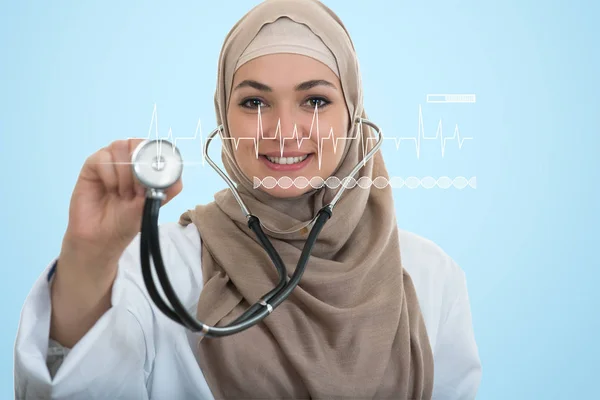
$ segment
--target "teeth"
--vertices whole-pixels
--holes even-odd
[[[303,155],[305,156],[295,157],[272,157],[266,156],[266,157],[270,162],[278,164],[295,164],[303,161],[309,156],[307,155]]]

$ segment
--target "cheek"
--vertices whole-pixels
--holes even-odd
[[[346,138],[348,127],[347,117],[341,115],[337,118],[333,118],[329,121],[324,121],[319,123],[319,130],[321,139],[317,141],[322,148],[322,163],[323,169],[333,170],[339,163],[344,153],[345,147],[349,145],[350,141]]]
[[[246,164],[252,161],[250,158],[255,158],[255,152],[256,124],[255,117],[244,115],[236,115],[233,113],[228,114],[228,126],[230,139],[225,139],[230,141],[230,144],[236,160],[239,164]]]

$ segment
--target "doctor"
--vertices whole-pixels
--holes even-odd
[[[145,194],[127,164],[139,140],[117,141],[91,155],[84,164],[72,195],[68,225],[60,252],[34,286],[25,303],[15,345],[15,394],[18,399],[112,399],[317,398],[474,399],[480,382],[481,367],[474,337],[464,272],[441,250],[429,241],[397,228],[391,186],[347,189],[321,233],[301,281],[290,297],[259,325],[225,338],[202,338],[168,319],[151,302],[141,277],[139,230]],[[335,196],[336,190],[326,187],[253,188],[253,178],[344,178],[363,157],[360,140],[318,140],[312,118],[317,114],[320,136],[333,132],[335,138],[354,137],[359,127],[355,120],[365,116],[359,67],[353,44],[342,22],[331,10],[316,0],[266,0],[246,14],[227,35],[220,57],[215,101],[217,120],[230,140],[223,140],[223,164],[252,211],[269,227],[293,234],[268,233],[291,275],[308,234],[299,228]],[[229,189],[215,194],[215,201],[184,212],[179,222],[160,225],[161,249],[170,279],[184,305],[200,320],[210,325],[226,325],[277,284],[277,272],[257,242]],[[359,171],[360,178],[389,178],[380,152]],[[277,132],[290,139],[295,128],[300,141],[286,139],[282,157]],[[180,181],[167,191],[166,203],[183,189]],[[258,158],[253,139],[256,135],[259,112],[263,135],[258,137]],[[373,135],[365,126],[362,134]]]

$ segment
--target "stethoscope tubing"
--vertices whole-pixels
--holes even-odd
[[[164,187],[151,187],[147,181],[140,179],[148,188],[145,201],[141,226],[140,245],[141,268],[144,282],[150,297],[160,311],[173,321],[200,335],[212,338],[229,336],[250,328],[263,320],[290,295],[300,282],[318,236],[326,223],[332,216],[333,209],[346,188],[343,184],[330,203],[322,207],[310,223],[312,226],[294,272],[288,282],[287,270],[283,261],[262,228],[260,220],[249,211],[229,177],[208,157],[208,146],[216,134],[221,132],[222,127],[218,127],[208,136],[204,149],[204,154],[208,162],[227,183],[247,219],[248,228],[252,230],[277,270],[279,279],[277,285],[232,322],[225,326],[210,326],[190,315],[176,294],[170,282],[162,257],[160,243],[158,221],[159,211],[165,196]],[[356,165],[348,176],[353,178],[359,170],[380,148],[383,140],[381,130],[373,123],[365,119],[359,118],[358,122],[367,124],[375,129],[379,136],[377,142],[360,163]],[[164,301],[156,287],[152,273],[152,263],[153,259],[156,274],[165,296],[171,306]],[[145,141],[136,151],[133,157],[135,175],[142,179],[143,170],[137,171],[135,161],[143,146],[149,144]],[[180,158],[179,154],[173,146],[175,157]],[[180,169],[174,173],[182,173]],[[170,179],[176,179],[176,174]],[[266,227],[270,231],[278,233]]]
[[[176,294],[171,284],[162,258],[159,235],[158,220],[159,211],[163,198],[148,194],[144,207],[140,240],[140,253],[143,279],[150,297],[155,304],[168,318],[192,331],[207,337],[222,337],[232,335],[254,326],[265,318],[289,296],[299,283],[304,272],[312,249],[317,238],[325,223],[332,215],[329,207],[325,207],[319,211],[318,217],[310,232],[293,275],[287,282],[287,271],[284,263],[268,238],[261,229],[259,219],[251,215],[248,223],[249,227],[255,234],[265,249],[275,266],[279,275],[279,283],[274,289],[263,295],[259,301],[250,307],[234,321],[224,327],[210,326],[190,315]],[[150,257],[154,262],[155,271],[165,296],[171,305],[171,307],[163,300],[157,289],[152,275]]]

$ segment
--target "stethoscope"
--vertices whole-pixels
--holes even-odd
[[[348,185],[342,184],[331,202],[320,209],[312,220],[307,222],[304,227],[312,225],[311,229],[292,277],[288,280],[286,268],[280,256],[260,226],[275,233],[289,233],[293,231],[281,232],[266,226],[254,215],[250,211],[241,198],[233,182],[213,161],[208,154],[209,144],[218,133],[223,141],[223,126],[221,125],[211,132],[204,145],[203,154],[208,163],[227,183],[247,220],[248,228],[253,231],[276,268],[279,276],[279,281],[276,287],[264,295],[235,320],[223,327],[209,326],[189,314],[177,296],[168,278],[161,254],[158,224],[159,210],[166,195],[164,191],[177,182],[181,176],[183,168],[183,162],[180,152],[171,142],[162,139],[146,140],[139,144],[132,155],[132,167],[134,175],[142,185],[147,188],[141,228],[140,256],[143,279],[149,295],[159,310],[172,320],[192,331],[206,337],[223,337],[243,331],[262,321],[266,317],[290,295],[301,279],[311,252],[319,234],[327,220],[331,218],[333,209]],[[358,118],[359,129],[365,124],[373,128],[378,134],[378,138],[374,146],[354,168],[345,179],[352,179],[366,162],[372,158],[382,145],[383,135],[378,126],[366,119]],[[156,288],[152,274],[150,257],[152,257],[157,275],[164,293],[171,306],[167,305]]]

